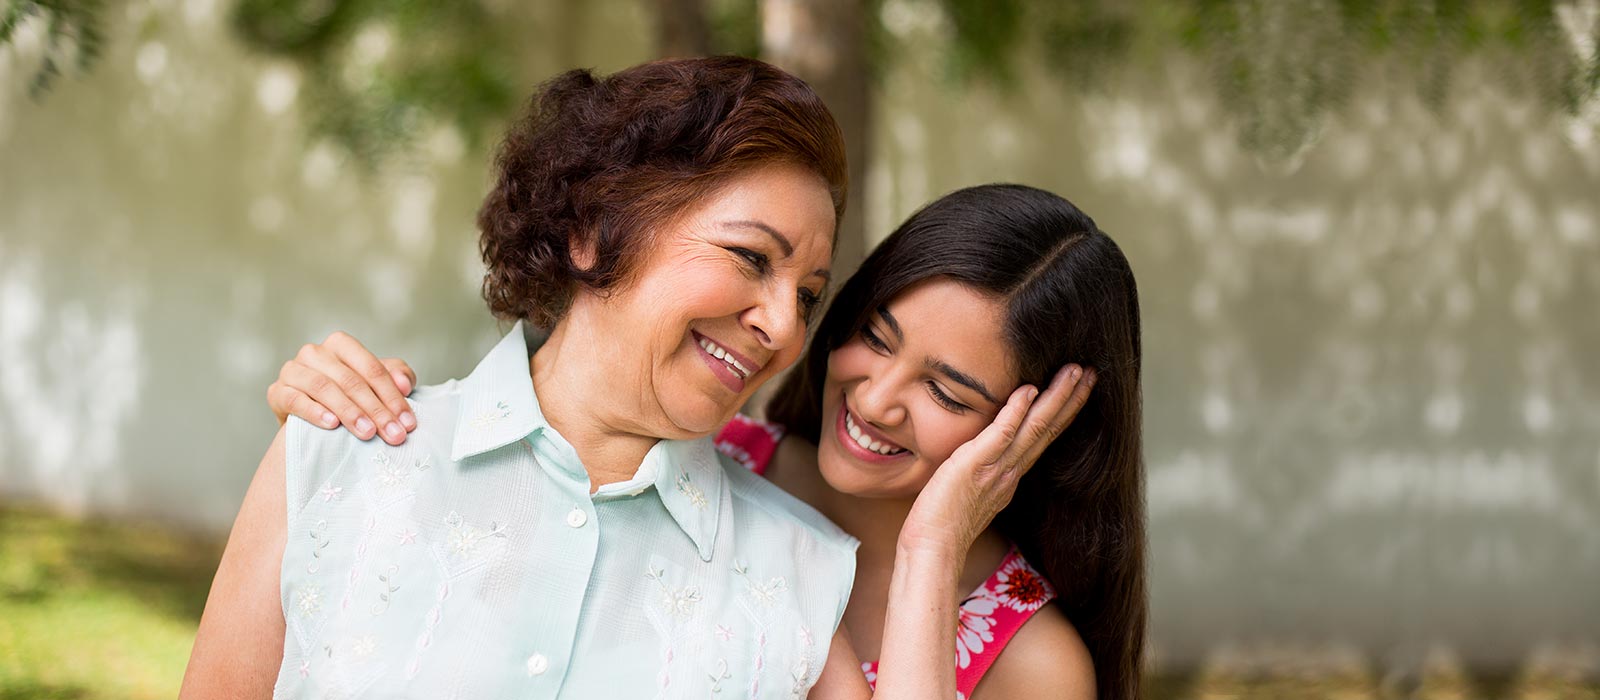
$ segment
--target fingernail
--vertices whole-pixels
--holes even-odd
[[[337,426],[338,422],[337,418],[333,413],[325,411],[321,417],[321,424],[326,428],[333,428]]]
[[[1069,381],[1076,382],[1082,377],[1082,368],[1075,366],[1069,370]]]
[[[391,421],[385,425],[385,434],[392,439],[397,440],[401,439],[406,431],[397,423]]]
[[[414,429],[417,424],[416,420],[412,412],[408,411],[403,411],[400,416],[400,421],[405,427],[408,430]]]
[[[1029,387],[1028,400],[1031,402],[1037,399],[1039,392],[1038,388],[1034,387]]]
[[[374,425],[367,417],[361,417],[356,423],[356,430],[358,434],[365,435],[372,433],[374,430]]]

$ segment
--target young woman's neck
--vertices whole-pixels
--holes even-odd
[[[619,419],[632,407],[617,406],[615,397],[635,395],[638,390],[637,384],[630,390],[618,389],[619,375],[615,367],[606,367],[603,361],[609,354],[598,350],[606,346],[564,320],[558,324],[544,344],[534,353],[530,363],[531,378],[544,417],[556,431],[572,445],[590,478],[591,492],[604,484],[624,481],[634,477],[647,452],[662,438],[645,433],[642,427]]]

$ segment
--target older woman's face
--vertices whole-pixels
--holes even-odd
[[[810,313],[826,289],[836,217],[825,181],[810,170],[786,164],[756,168],[738,177],[659,232],[656,244],[639,264],[634,280],[619,292],[593,301],[603,306],[604,337],[616,339],[614,346],[593,349],[614,359],[620,375],[642,390],[645,411],[665,420],[666,437],[708,434],[727,421],[760,385],[793,363],[802,351]]]
[[[1001,332],[1006,310],[1000,301],[946,278],[934,278],[910,288],[873,313],[861,331],[829,355],[823,398],[823,423],[819,442],[818,465],[829,484],[841,492],[870,497],[914,498],[953,451],[985,429],[1020,382],[1011,351]]]

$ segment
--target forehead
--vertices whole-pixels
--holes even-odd
[[[885,305],[905,335],[904,346],[909,352],[943,361],[964,372],[977,376],[993,390],[1009,393],[1019,382],[1013,353],[1004,335],[1006,307],[1002,300],[947,278],[940,277],[917,283],[889,300]]]
[[[833,248],[836,220],[832,199],[825,180],[813,171],[798,165],[779,163],[758,166],[732,176],[727,183],[713,192],[704,205],[690,215],[698,218],[756,221],[774,229],[792,244],[794,258],[825,268]]]

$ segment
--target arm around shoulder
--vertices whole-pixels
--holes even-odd
[[[1004,698],[1034,698],[1056,700],[1095,700],[1097,693],[1094,665],[1088,649],[1073,626],[1054,606],[1050,605],[1034,614],[1018,631],[983,677],[972,694],[973,700]]]
[[[271,698],[282,657],[285,627],[280,595],[280,569],[286,540],[285,429],[272,442],[248,489],[231,532],[207,600],[180,693],[180,698]]]

